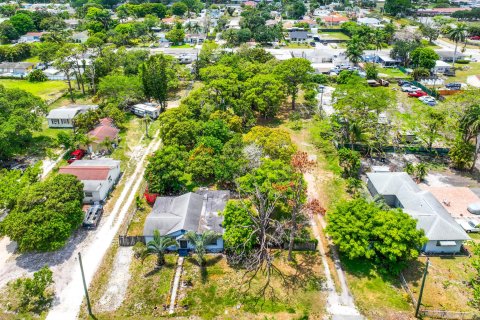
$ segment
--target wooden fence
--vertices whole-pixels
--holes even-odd
[[[145,244],[145,237],[143,236],[133,236],[119,235],[119,245],[122,246],[134,246],[137,242],[141,242]]]
[[[309,241],[305,242],[299,243],[294,243],[294,245],[293,250],[298,251],[315,251],[317,247],[318,242],[316,241]],[[284,243],[283,245],[284,249],[288,249],[289,244],[288,243]]]

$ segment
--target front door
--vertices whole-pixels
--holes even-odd
[[[188,243],[188,241],[186,240],[179,240],[179,243],[180,249],[187,249]]]

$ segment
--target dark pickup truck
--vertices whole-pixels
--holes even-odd
[[[86,211],[84,220],[82,226],[86,229],[94,229],[97,227],[103,213],[103,207],[100,203],[96,202]]]

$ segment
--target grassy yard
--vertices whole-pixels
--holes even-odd
[[[163,306],[168,304],[168,298],[170,286],[175,270],[175,266],[177,255],[166,255],[166,265],[157,271],[154,269],[156,257],[150,256],[143,262],[139,259],[133,258],[130,267],[130,272],[131,276],[125,296],[122,304],[117,310],[109,312],[102,312],[94,301],[99,301],[105,292],[108,282],[116,251],[113,247],[106,256],[89,289],[94,314],[98,320],[125,319],[155,319],[162,315],[164,316],[168,313],[163,310]],[[79,319],[87,319],[85,304],[83,305]]]
[[[319,33],[320,37],[320,39],[330,39],[345,40],[349,40],[350,38],[349,36],[344,33],[339,31],[340,32],[323,32]]]
[[[388,78],[399,78],[403,79],[411,77],[409,75],[405,74],[398,69],[396,68],[378,68],[379,76],[379,77],[383,77],[385,76]]]
[[[298,49],[298,48],[302,49],[300,48],[307,49],[311,48],[313,47],[308,44],[294,43],[289,43],[284,47],[287,48]]]
[[[62,81],[48,81],[36,83],[33,83],[26,80],[0,79],[0,84],[8,88],[13,88],[22,89],[35,95],[45,100],[53,99],[61,93],[67,89],[67,84]]]
[[[188,44],[183,44],[181,45],[171,45],[170,48],[191,48],[195,46]]]
[[[474,270],[470,264],[470,259],[467,257],[458,256],[456,257],[430,257],[430,266],[428,271],[422,303],[427,309],[457,311],[476,312],[473,308],[468,305],[468,301],[472,297],[472,293],[471,289],[468,285],[468,281],[474,274]],[[426,257],[420,257],[415,263],[411,264],[409,268],[404,273],[405,277],[413,294],[418,295],[420,289],[422,273],[425,267]]]
[[[375,271],[369,262],[361,261],[351,261],[344,259],[342,260],[346,273],[347,279],[350,289],[355,297],[355,301],[362,313],[369,319],[375,320],[400,319],[396,316],[403,315],[409,315],[412,311],[412,307],[408,300],[408,297],[400,285],[398,278],[391,276],[384,276]]]
[[[456,64],[456,68],[460,68],[456,70],[456,76],[454,77],[448,77],[445,81],[446,83],[451,82],[457,82],[466,83],[468,76],[475,75],[479,75],[480,73],[480,62],[476,62],[478,63],[471,63],[463,65],[461,64]]]
[[[183,281],[189,281],[193,285],[183,287],[180,293],[176,316],[195,316],[205,319],[223,318],[232,319],[266,319],[272,317],[276,319],[297,319],[302,316],[308,315],[312,319],[320,319],[324,313],[325,299],[324,295],[320,290],[323,277],[320,256],[316,253],[300,253],[296,252],[297,264],[288,264],[283,255],[278,257],[275,264],[285,274],[285,284],[279,275],[272,278],[272,291],[268,291],[265,296],[259,297],[256,293],[265,280],[262,274],[254,279],[250,290],[246,290],[243,270],[234,269],[227,264],[226,259],[219,255],[209,255],[205,270],[201,271],[196,261],[192,258],[186,259],[184,266]]]

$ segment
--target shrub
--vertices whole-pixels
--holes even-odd
[[[454,143],[450,150],[449,155],[451,160],[454,167],[460,170],[464,170],[469,169],[471,165],[473,160],[473,155],[475,151],[475,146],[470,143],[465,142],[461,139],[457,139]]]
[[[42,70],[37,69],[33,71],[27,76],[27,80],[30,82],[43,82],[48,80],[47,76],[46,76]]]
[[[46,265],[38,271],[34,273],[33,278],[21,278],[9,284],[10,290],[14,297],[15,301],[10,307],[14,312],[31,312],[40,313],[49,309],[53,300],[54,294],[51,287],[54,282],[52,277],[53,273]]]
[[[470,60],[459,59],[459,60],[454,61],[458,64],[469,64],[470,62]]]

